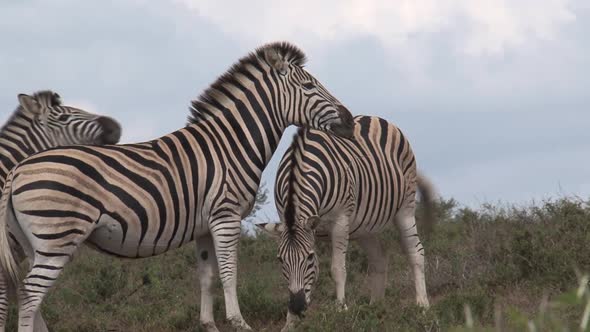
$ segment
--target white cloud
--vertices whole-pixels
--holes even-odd
[[[330,0],[326,1],[304,0],[289,2],[270,0],[231,2],[215,0],[173,0],[218,25],[228,33],[255,42],[278,39],[287,39],[315,44],[327,41],[344,40],[358,36],[369,36],[377,38],[384,47],[397,49],[407,45],[408,40],[418,35],[441,32],[450,29],[457,32],[450,41],[457,51],[472,55],[499,54],[510,48],[517,47],[532,39],[552,39],[566,23],[576,19],[569,7],[569,0],[381,0]]]

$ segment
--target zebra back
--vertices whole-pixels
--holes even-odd
[[[357,116],[355,120],[355,129],[354,140],[344,139],[313,130],[299,131],[280,163],[275,186],[275,199],[279,214],[287,227],[314,215],[328,215],[345,211],[360,223],[369,222],[374,227],[382,227],[384,223],[389,221],[402,206],[412,207],[415,203],[417,177],[415,157],[406,137],[396,126],[379,117]]]

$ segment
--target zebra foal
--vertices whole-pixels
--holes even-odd
[[[218,269],[223,286],[227,318],[235,328],[250,330],[239,309],[236,290],[237,270],[237,247],[241,229],[241,220],[252,208],[263,170],[269,161],[285,128],[290,125],[308,126],[345,137],[352,136],[353,124],[351,113],[311,75],[303,68],[305,57],[301,50],[291,44],[280,42],[263,46],[241,59],[207,89],[192,105],[188,125],[184,128],[150,142],[112,146],[81,146],[56,149],[38,154],[23,161],[9,174],[0,206],[0,262],[15,282],[19,280],[16,261],[9,247],[5,224],[23,249],[31,267],[20,284],[19,331],[32,331],[34,318],[45,295],[79,246],[84,243],[113,256],[136,258],[154,256],[196,240],[201,295],[200,322],[207,331],[217,331],[213,318],[212,279]]]
[[[282,224],[257,224],[260,228],[279,237],[278,255],[283,275],[287,279],[290,296],[286,330],[292,325],[296,316],[300,316],[310,302],[312,287],[319,274],[318,258],[315,252],[316,237],[332,240],[332,259],[331,274],[336,284],[337,301],[345,308],[346,253],[349,241],[356,240],[368,255],[371,292],[371,303],[383,297],[387,279],[387,259],[377,235],[393,222],[401,234],[402,244],[409,259],[414,275],[417,303],[425,308],[429,306],[424,275],[424,250],[419,238],[414,216],[416,190],[420,189],[427,204],[432,202],[433,192],[424,179],[417,175],[415,157],[407,140],[398,128],[384,120],[376,117],[356,116],[353,140],[330,136],[315,130],[299,129],[292,144],[280,162],[275,187],[275,199]]]

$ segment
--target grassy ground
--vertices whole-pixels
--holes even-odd
[[[499,331],[534,331],[578,330],[588,299],[584,274],[590,271],[590,206],[581,200],[563,199],[524,208],[500,208],[487,205],[475,210],[458,207],[454,201],[444,201],[436,208],[440,223],[431,235],[423,240],[426,248],[428,289],[432,307],[425,313],[415,306],[412,277],[405,258],[399,248],[397,235],[392,231],[382,235],[391,250],[389,284],[385,300],[375,305],[369,305],[366,278],[367,261],[362,251],[353,243],[348,256],[347,312],[339,312],[334,305],[334,286],[329,276],[328,246],[322,245],[319,251],[322,259],[320,282],[313,295],[314,301],[305,319],[299,326],[299,331]],[[55,331],[198,331],[199,293],[196,273],[194,245],[188,245],[183,248],[155,258],[139,260],[118,260],[85,249],[66,270],[44,304],[43,311],[50,328]],[[287,292],[278,265],[274,240],[262,235],[255,239],[246,237],[241,240],[239,274],[239,297],[244,317],[257,331],[278,331],[283,325],[286,312]],[[230,330],[224,319],[223,295],[217,283],[215,316],[221,331]],[[16,310],[12,308],[9,330],[13,330]]]

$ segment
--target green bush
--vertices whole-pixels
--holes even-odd
[[[524,331],[534,325],[537,331],[578,330],[589,297],[586,290],[578,297],[576,288],[581,277],[590,271],[590,207],[586,201],[565,198],[525,207],[504,206],[487,204],[478,209],[462,207],[454,200],[443,200],[436,206],[437,226],[423,241],[426,250],[428,291],[432,306],[427,312],[415,306],[414,287],[411,271],[399,245],[399,237],[394,227],[380,235],[390,255],[389,280],[385,300],[370,306],[366,278],[367,260],[363,251],[353,242],[347,252],[348,273],[346,295],[349,311],[341,312],[335,304],[334,284],[330,277],[330,245],[323,242],[318,245],[321,266],[320,279],[313,293],[313,302],[305,318],[298,326],[298,331],[497,331]],[[157,257],[138,260],[119,260],[84,248],[66,268],[55,288],[44,302],[43,311],[50,327],[57,331],[199,331],[199,292],[194,245],[189,245]],[[238,289],[240,304],[245,318],[256,330],[277,331],[283,326],[287,308],[287,290],[276,259],[276,241],[262,233],[257,238],[243,237],[240,243]],[[226,321],[221,286],[217,281],[215,289],[215,318],[221,331],[230,330]],[[9,330],[15,330],[16,311],[14,305],[10,310]],[[424,211],[419,206],[417,216],[419,225]]]

